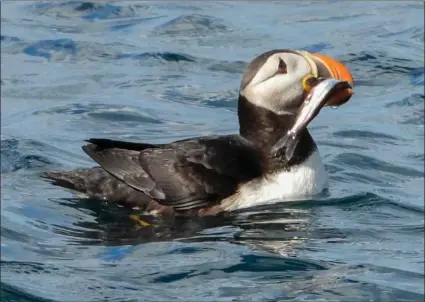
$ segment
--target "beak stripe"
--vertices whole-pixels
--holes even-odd
[[[306,59],[310,66],[311,70],[313,76],[317,78],[319,76],[318,73],[318,69],[316,64],[312,58],[312,56],[309,52],[300,50],[299,50],[294,51],[298,53],[301,55]]]

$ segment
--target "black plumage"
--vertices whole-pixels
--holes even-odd
[[[103,139],[90,139],[83,149],[100,167],[81,169],[69,172],[47,172],[43,177],[53,180],[55,184],[83,192],[93,198],[99,198],[127,205],[146,207],[151,199],[164,206],[170,206],[177,211],[214,206],[222,199],[234,193],[239,185],[274,170],[288,169],[291,165],[301,163],[317,147],[307,130],[302,134],[294,157],[289,164],[282,157],[272,157],[269,153],[270,148],[287,131],[291,124],[291,117],[283,119],[267,109],[259,108],[240,96],[239,103],[240,135],[212,136],[177,141],[169,144],[157,145],[134,143]]]
[[[299,142],[293,158],[287,163],[283,157],[270,155],[270,149],[292,126],[295,116],[291,115],[283,117],[274,112],[253,104],[240,94],[238,102],[238,114],[240,126],[240,135],[198,137],[159,145],[126,142],[104,139],[90,139],[83,149],[100,167],[63,172],[48,172],[41,175],[57,185],[85,193],[90,197],[148,209],[166,208],[180,213],[217,206],[222,199],[235,193],[240,185],[263,175],[279,170],[287,170],[293,165],[301,163],[317,148],[307,129],[299,137]],[[245,87],[270,56],[283,50],[275,50],[260,55],[247,67],[242,80],[241,88]]]

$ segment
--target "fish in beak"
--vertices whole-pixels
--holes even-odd
[[[303,55],[307,58],[312,68],[313,75],[307,79],[303,85],[308,93],[297,113],[294,124],[284,137],[277,141],[271,149],[272,157],[284,153],[285,159],[289,162],[293,155],[299,140],[298,136],[317,115],[323,107],[328,106],[337,107],[347,102],[355,92],[352,87],[354,80],[351,74],[343,64],[333,58],[320,54],[311,54],[303,51]]]
[[[322,78],[331,78],[336,80],[345,81],[350,85],[354,85],[354,79],[347,67],[337,60],[329,56],[322,54],[314,53],[310,53],[305,51],[301,51],[301,54],[306,58],[309,63],[312,70],[312,76],[309,81],[313,83],[308,83],[308,79],[305,87],[308,92],[310,87],[311,88]],[[330,96],[326,103],[323,106],[337,107],[341,105],[346,103],[351,97],[354,93],[354,89],[350,86],[343,90],[335,91],[334,95]]]

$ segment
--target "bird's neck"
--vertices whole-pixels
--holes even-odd
[[[299,142],[295,150],[293,159],[288,163],[282,158],[272,158],[270,155],[270,150],[275,143],[285,135],[294,124],[296,116],[293,114],[288,114],[280,115],[272,111],[256,105],[250,102],[243,96],[239,94],[238,107],[238,113],[240,129],[240,135],[253,143],[257,148],[262,156],[266,166],[271,164],[275,165],[278,161],[279,165],[288,166],[296,165],[306,160],[317,147],[307,128],[301,133]]]

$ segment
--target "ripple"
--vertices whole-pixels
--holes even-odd
[[[39,110],[32,113],[35,115],[47,115],[58,114],[65,115],[69,114],[74,115],[82,115],[86,117],[101,120],[110,121],[116,123],[123,123],[138,124],[142,123],[159,124],[165,123],[160,118],[155,118],[152,112],[148,114],[143,114],[134,108],[126,106],[114,106],[103,104],[77,104],[55,107],[45,110]]]
[[[378,284],[382,284],[389,285],[389,279],[401,277],[406,280],[411,280],[408,282],[417,283],[421,283],[423,279],[424,273],[416,273],[403,270],[385,267],[380,266],[376,265],[363,265],[358,267],[362,269],[360,271],[367,270],[368,274],[372,275],[374,280],[370,283]],[[413,286],[409,291],[405,291],[405,296],[393,301],[418,301],[421,299],[420,296],[421,293],[416,290]],[[364,280],[360,273],[354,273],[347,277],[351,280]]]
[[[170,36],[170,35],[183,37],[186,36],[202,36],[208,34],[226,33],[232,30],[224,24],[222,24],[223,20],[206,15],[196,14],[189,15],[184,15],[176,18],[166,23],[156,27],[152,32],[151,35],[158,36]]]
[[[353,130],[346,130],[342,131],[337,131],[332,134],[338,137],[348,138],[346,137],[353,138],[364,140],[369,140],[377,143],[396,144],[400,140],[404,141],[405,140],[388,134],[371,131]]]
[[[405,176],[412,177],[424,177],[424,173],[416,170],[404,167],[394,165],[384,161],[379,160],[375,158],[369,156],[353,153],[342,153],[335,157],[335,162],[343,165],[348,166],[356,167],[356,169],[369,170],[385,172],[392,174]]]
[[[89,113],[88,116],[96,119],[107,120],[117,122],[124,122],[129,123],[127,122],[136,123],[142,123],[161,124],[164,122],[160,120],[150,117],[146,115],[145,116],[137,113],[131,112],[120,111],[116,110],[111,110],[113,111],[97,112]]]
[[[266,275],[269,273],[280,273],[283,275],[291,274],[291,271],[299,271],[322,270],[327,269],[320,265],[297,259],[278,257],[272,257],[253,255],[245,255],[241,257],[240,263],[233,265],[231,265],[218,271],[224,274],[231,274],[239,271],[244,272],[260,273]],[[200,275],[194,270],[188,272],[176,274],[171,274],[159,277],[154,279],[154,282],[163,283],[169,283],[181,280],[182,279],[189,279]],[[274,278],[280,279],[283,276],[275,275],[271,277],[264,276],[263,279]],[[201,275],[210,274],[216,269],[212,269],[209,271],[204,271],[200,273]]]
[[[411,95],[400,100],[391,102],[384,106],[398,112],[395,115],[400,124],[412,125],[423,126],[424,124],[424,101],[425,97],[424,94],[415,93]],[[403,110],[397,109],[399,108],[403,108]]]
[[[59,270],[53,266],[47,264],[39,263],[15,261],[6,261],[2,260],[1,259],[0,264],[2,268],[8,267],[6,268],[14,270],[22,273],[29,274],[33,273],[37,274],[41,272],[47,271],[51,272]]]
[[[319,145],[323,145],[327,146],[340,148],[344,149],[359,150],[367,150],[369,149],[365,146],[362,146],[354,144],[348,144],[337,142],[332,142],[328,140],[325,141],[319,140],[317,141]]]
[[[38,170],[47,167],[55,165],[50,159],[40,154],[22,154],[22,151],[41,153],[46,146],[36,141],[32,140],[21,141],[17,139],[6,139],[1,141],[1,174],[6,173],[15,172],[21,170],[30,170],[34,169]]]
[[[158,61],[173,62],[179,62],[183,61],[188,62],[194,62],[196,61],[194,57],[188,55],[176,53],[168,52],[157,52],[156,53],[152,53],[130,54],[125,54],[119,55],[115,58],[118,59],[122,59],[143,60],[149,60],[153,59]]]
[[[135,17],[140,9],[144,10],[148,7],[144,5],[137,5],[119,6],[114,4],[93,2],[73,1],[67,1],[65,2],[48,2],[36,3],[30,6],[30,9],[36,14],[59,18],[72,18],[79,17],[83,19],[92,20],[100,19],[99,20]]]
[[[419,111],[421,112],[417,112],[413,114],[413,117],[411,117],[402,122],[402,124],[412,125],[423,126],[424,124],[424,119],[425,115],[424,114],[424,110]]]
[[[63,56],[75,56],[77,52],[77,47],[75,42],[69,39],[59,39],[55,40],[46,40],[37,42],[30,45],[24,48],[23,51],[26,54],[32,56],[38,56],[43,57],[47,59],[51,59],[53,55],[59,53]]]
[[[401,81],[402,79],[398,77],[394,78],[394,75],[402,76],[407,76],[410,80],[415,78],[419,75],[424,73],[424,67],[418,64],[418,62],[406,58],[394,57],[387,53],[382,51],[361,51],[358,53],[349,53],[346,57],[342,58],[343,61],[348,63],[355,79],[359,79],[360,82],[356,80],[357,85],[361,84],[371,86],[386,86],[392,83],[394,84]]]
[[[392,107],[423,107],[424,105],[425,95],[416,93],[402,99],[403,100],[395,101],[385,105],[385,107],[391,108]]]
[[[193,91],[189,92],[184,88],[180,91],[176,89],[164,91],[162,97],[166,99],[172,100],[174,102],[184,103],[191,104],[195,104],[199,105],[203,107],[216,108],[224,108],[237,109],[237,101],[238,91],[230,91],[207,93],[201,91],[197,93]]]
[[[22,40],[16,37],[11,36],[1,35],[1,47],[7,46],[20,43],[22,42]]]
[[[2,43],[2,52],[6,54],[17,54],[22,53],[32,57],[40,57],[52,62],[71,61],[79,62],[87,60],[90,61],[108,61],[115,60],[121,56],[127,50],[132,49],[129,46],[121,43],[103,43],[78,41],[68,38],[64,38],[60,39],[56,39],[32,41],[28,41],[20,40],[16,42]],[[133,55],[127,55],[130,57]]]
[[[10,301],[31,302],[52,302],[52,300],[47,299],[36,296],[21,289],[7,284],[8,283],[1,282],[0,288],[0,295],[4,301]]]
[[[247,65],[247,63],[242,61],[237,61],[233,62],[226,62],[214,64],[208,68],[210,69],[208,70],[214,71],[227,72],[229,73],[242,74],[244,70]]]
[[[419,161],[423,163],[425,160],[425,154],[423,153],[418,154],[414,153],[415,154],[409,154],[408,157],[415,160]]]
[[[95,61],[99,60],[104,61],[113,60],[118,57],[126,45],[92,43],[88,42],[77,42],[71,39],[57,39],[55,40],[43,40],[31,43],[26,43],[22,50],[23,53],[32,56],[41,57],[51,61],[59,62],[60,61],[82,61],[86,60]],[[14,53],[18,52],[15,48]]]
[[[308,201],[297,203],[297,206],[303,206],[301,207],[310,206],[325,206],[340,207],[354,209],[359,209],[365,207],[369,208],[373,207],[377,208],[382,207],[387,207],[395,209],[397,211],[403,211],[407,213],[423,215],[425,209],[424,207],[411,205],[395,201],[370,192],[365,192],[363,193],[353,194],[349,195],[345,195],[333,198],[325,198],[313,201]]]
[[[1,226],[1,230],[2,238],[11,239],[22,242],[23,243],[29,243],[31,242],[31,238],[29,235],[19,232],[20,231],[10,229],[6,227]]]
[[[324,198],[319,200],[313,201],[306,201],[298,205],[303,206],[343,206],[352,207],[350,206],[358,207],[372,205],[370,204],[376,205],[388,202],[388,200],[381,197],[373,193],[367,192],[363,192],[361,193],[341,196],[334,198]]]
[[[144,23],[148,23],[157,20],[167,18],[165,17],[167,16],[163,15],[161,16],[138,18],[127,19],[121,20],[122,19],[115,20],[113,24],[111,24],[110,29],[112,31],[127,31],[131,29],[131,27]]]

